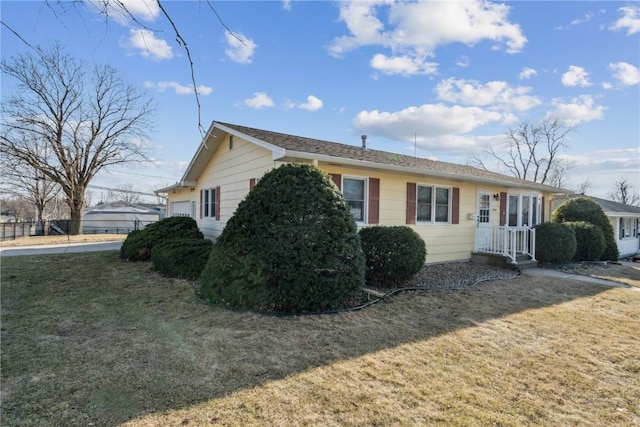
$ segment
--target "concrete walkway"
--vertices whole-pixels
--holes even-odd
[[[554,277],[556,278],[573,280],[602,285],[604,286],[624,288],[630,289],[636,291],[640,291],[640,288],[631,286],[621,283],[580,275],[570,273],[566,271],[560,271],[555,269],[539,268],[522,269],[522,275],[532,277]]]
[[[0,248],[0,257],[28,255],[63,254],[68,253],[80,253],[102,251],[118,251],[122,245],[122,241],[116,241],[114,242],[77,243],[50,245],[44,245],[17,247]]]

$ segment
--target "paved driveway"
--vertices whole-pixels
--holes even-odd
[[[71,253],[79,253],[101,251],[106,251],[119,250],[122,244],[121,240],[116,242],[79,243],[56,245],[47,245],[22,247],[0,248],[0,257],[12,256],[29,255],[58,254]]]

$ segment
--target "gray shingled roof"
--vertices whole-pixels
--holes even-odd
[[[494,182],[504,185],[508,184],[536,188],[541,191],[558,192],[569,192],[562,189],[532,182],[466,165],[462,165],[371,149],[364,149],[359,146],[350,145],[281,133],[221,122],[215,122],[238,132],[260,140],[289,151],[334,157],[338,163],[340,159],[348,159],[377,164],[401,167],[419,170],[426,175],[430,172],[461,177],[465,177],[488,182]]]
[[[627,215],[631,215],[640,216],[640,206],[628,205],[610,200],[595,197],[581,194],[576,194],[564,200],[559,198],[558,203],[560,204],[564,201],[570,199],[584,197],[592,200],[599,204],[602,208],[605,213],[615,214],[619,214],[622,216]]]

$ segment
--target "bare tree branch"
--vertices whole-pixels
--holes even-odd
[[[4,156],[17,164],[23,164],[41,173],[46,179],[58,184],[66,196],[74,226],[72,234],[79,234],[87,186],[99,171],[114,165],[147,159],[144,140],[150,127],[150,117],[154,110],[150,98],[143,92],[124,82],[113,68],[108,66],[90,68],[66,53],[59,44],[54,44],[48,49],[37,48],[38,54],[24,54],[2,64],[2,72],[19,83],[20,93],[10,97],[2,105],[2,118],[3,130],[0,136],[0,150]],[[42,144],[46,146],[47,157],[37,148]]]
[[[493,145],[481,153],[474,153],[470,160],[471,163],[485,170],[490,170],[487,163],[494,162],[499,172],[506,172],[518,178],[541,183],[551,183],[555,184],[566,183],[567,172],[575,165],[569,162],[564,162],[559,157],[567,147],[566,140],[573,128],[564,125],[554,118],[545,118],[536,125],[524,121],[516,128],[509,128],[505,134],[505,140],[504,147],[498,151]]]

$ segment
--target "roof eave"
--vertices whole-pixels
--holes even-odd
[[[292,157],[334,163],[391,171],[416,174],[421,175],[427,175],[440,178],[449,179],[459,182],[465,182],[469,181],[486,184],[490,184],[508,187],[533,189],[546,192],[552,192],[554,196],[566,195],[567,193],[557,191],[558,189],[535,183],[515,183],[510,181],[456,174],[430,170],[426,169],[380,163],[332,156],[320,154],[289,150],[288,149],[283,157]]]

